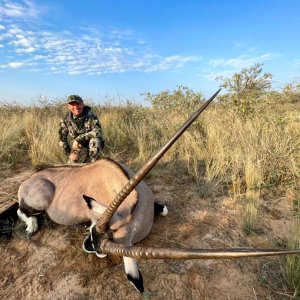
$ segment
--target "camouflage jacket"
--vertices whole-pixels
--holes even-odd
[[[90,107],[84,106],[83,112],[81,117],[75,117],[70,111],[66,116],[60,120],[59,129],[59,135],[60,145],[67,153],[70,149],[69,140],[75,140],[79,142],[89,141],[92,138],[100,138],[101,141],[104,142],[101,126],[98,118],[96,114],[92,111]]]

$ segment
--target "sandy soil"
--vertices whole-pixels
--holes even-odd
[[[24,236],[24,226],[20,221],[16,223],[10,238],[0,237],[1,258],[0,263],[0,299],[132,299],[142,299],[140,295],[127,281],[121,258],[115,257],[98,258],[94,255],[83,253],[81,246],[88,225],[79,225],[67,227],[55,224],[45,215],[39,219],[41,230],[29,241]],[[231,199],[222,188],[216,189],[209,197],[204,199],[199,196],[199,188],[184,172],[179,166],[170,168],[160,165],[155,168],[147,180],[157,198],[168,205],[169,213],[167,217],[157,217],[150,235],[140,245],[205,248],[250,247],[273,247],[283,245],[291,227],[291,199],[278,191],[279,196],[265,195],[257,233],[249,237],[242,229],[240,223],[240,205]],[[165,260],[140,260],[139,265],[144,278],[144,284],[150,299],[289,299],[281,266],[284,258],[255,258],[255,259],[179,261]],[[19,184],[30,175],[30,171],[26,171],[1,181],[0,189],[0,199],[4,199],[3,195],[15,198]]]

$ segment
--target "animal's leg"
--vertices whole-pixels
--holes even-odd
[[[19,201],[19,208],[17,213],[20,219],[25,222],[27,226],[26,231],[27,236],[30,237],[37,232],[38,228],[37,220],[35,216],[40,213],[47,210],[51,204],[55,192],[55,188],[53,184],[49,181],[42,178],[38,178],[33,181],[35,182],[28,181],[22,184],[19,189],[18,193]]]
[[[139,270],[138,265],[136,259],[124,256],[123,258],[125,270],[126,274],[128,279],[140,293],[143,293],[144,291],[143,278],[141,273]]]
[[[26,223],[27,227],[26,228],[26,236],[29,238],[38,231],[38,227],[37,218],[34,216],[29,216],[25,214],[27,213],[22,212],[20,208],[17,211],[17,213],[19,217],[22,221]]]
[[[155,215],[167,216],[166,215],[168,214],[168,210],[166,205],[163,205],[156,202],[154,202],[154,211]]]

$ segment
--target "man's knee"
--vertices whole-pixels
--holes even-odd
[[[99,158],[101,155],[101,151],[102,151],[104,147],[104,143],[102,139],[98,138],[92,138],[89,143],[89,153],[91,158]]]

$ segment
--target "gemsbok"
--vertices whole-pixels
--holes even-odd
[[[155,213],[167,215],[167,208],[163,205],[156,202],[152,192],[143,179],[165,153],[183,133],[196,119],[217,95],[220,89],[189,118],[175,134],[135,175],[130,169],[110,159],[101,159],[91,164],[77,165],[66,165],[44,169],[35,173],[20,186],[18,192],[19,204],[18,215],[20,219],[26,223],[26,232],[29,237],[38,231],[38,227],[35,215],[45,211],[54,222],[65,225],[77,224],[91,221],[90,234],[83,242],[83,249],[88,252],[94,253],[100,257],[104,257],[108,254],[122,256],[127,277],[140,293],[144,292],[143,280],[137,264],[137,259],[143,258],[152,259],[215,259],[260,256],[295,254],[300,254],[300,250],[235,248],[227,249],[189,249],[155,248],[133,246],[148,235],[152,227]]]

